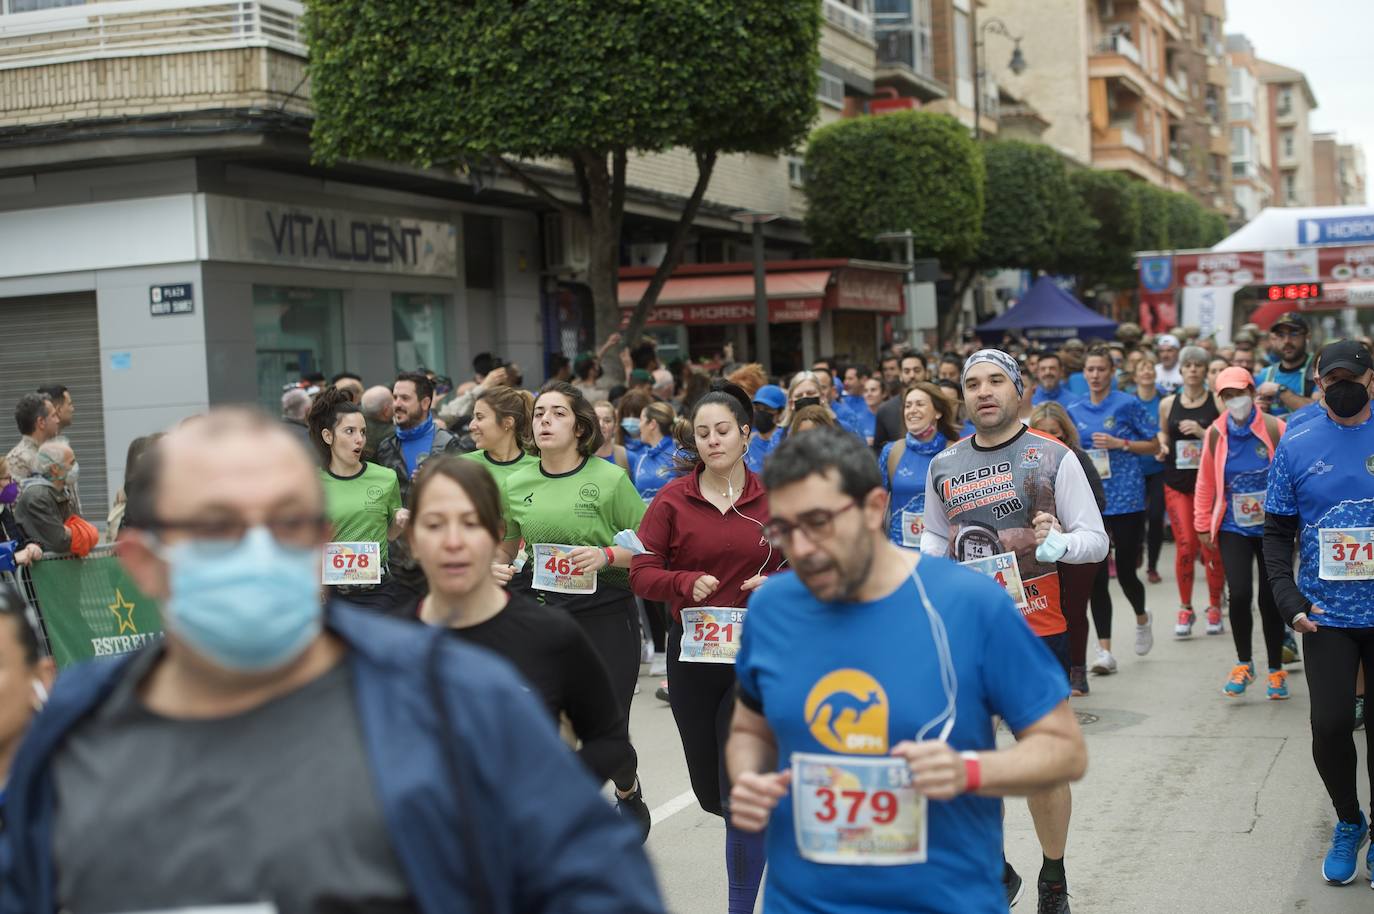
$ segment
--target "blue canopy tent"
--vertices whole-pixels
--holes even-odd
[[[1064,340],[1072,337],[1106,339],[1112,338],[1118,326],[1116,322],[1093,311],[1064,290],[1051,277],[1043,276],[1036,281],[1028,293],[1014,306],[1002,314],[976,327],[975,331],[979,336],[998,335],[1010,331],[1021,331],[1028,339],[1043,340]]]

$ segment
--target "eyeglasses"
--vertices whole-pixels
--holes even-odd
[[[220,545],[227,549],[237,546],[249,530],[256,526],[240,518],[218,518],[206,520],[173,521],[158,519],[144,525],[149,532],[160,533],[171,531],[183,533],[190,538],[208,545]],[[269,519],[262,523],[280,546],[307,548],[317,545],[327,526],[328,520],[324,514],[306,514]]]
[[[839,515],[857,506],[858,501],[851,501],[846,505],[836,510],[818,509],[806,512],[799,516],[796,523],[778,519],[773,520],[764,528],[769,544],[776,548],[783,548],[790,542],[794,533],[800,528],[813,543],[828,539],[834,534],[834,519]]]

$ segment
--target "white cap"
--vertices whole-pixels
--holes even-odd
[[[1163,334],[1156,339],[1156,348],[1169,347],[1176,349],[1180,349],[1180,342],[1173,334]]]

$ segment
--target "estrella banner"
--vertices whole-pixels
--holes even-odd
[[[114,556],[82,559],[54,559],[35,562],[31,569],[33,588],[55,660],[59,668],[96,657],[107,657],[131,652],[162,637],[162,627],[159,608],[155,602],[138,590]]]

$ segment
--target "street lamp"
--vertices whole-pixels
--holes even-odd
[[[776,213],[755,211],[743,211],[732,214],[732,220],[744,225],[751,225],[753,254],[755,305],[755,359],[762,367],[765,374],[771,377],[771,354],[764,254],[763,225],[781,218]]]
[[[974,103],[974,140],[981,140],[981,110],[982,106],[981,81],[986,74],[983,67],[985,41],[987,32],[1006,37],[1014,42],[1013,53],[1007,66],[1013,74],[1019,76],[1026,70],[1028,65],[1021,49],[1021,36],[1013,35],[1002,20],[994,17],[983,22],[978,29],[978,38],[975,44]]]

